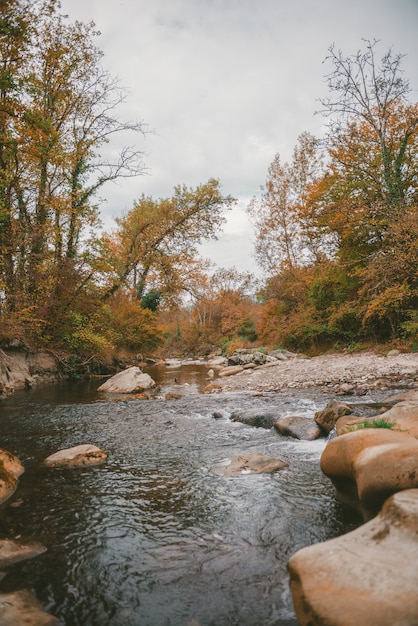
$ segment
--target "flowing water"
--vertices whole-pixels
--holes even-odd
[[[111,400],[96,391],[98,383],[58,385],[14,394],[0,403],[0,446],[18,456],[26,468],[14,497],[0,508],[0,537],[41,541],[48,549],[45,554],[9,568],[0,585],[0,593],[25,588],[32,590],[45,609],[69,626],[296,626],[288,580],[287,560],[299,548],[345,533],[361,522],[334,500],[331,482],[320,472],[319,459],[326,441],[304,442],[281,437],[276,431],[247,426],[228,419],[234,410],[245,408],[277,407],[278,416],[295,414],[311,416],[331,398],[317,391],[291,392],[254,397],[248,394],[198,395],[204,376],[200,369],[160,371],[164,391],[176,388],[184,395],[178,400],[117,398]],[[92,443],[109,452],[108,462],[102,467],[76,470],[42,468],[42,460],[52,452],[84,443]],[[232,456],[256,451],[286,460],[288,467],[275,473],[226,477],[211,472],[212,466]],[[214,420],[214,411],[224,417]]]

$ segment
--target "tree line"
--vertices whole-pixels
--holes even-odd
[[[179,184],[168,199],[141,195],[129,212],[118,217],[111,232],[101,230],[99,193],[108,182],[139,176],[144,172],[143,152],[127,145],[114,158],[107,148],[114,136],[143,135],[148,131],[143,121],[122,121],[117,112],[126,95],[119,83],[102,66],[102,53],[93,42],[98,34],[93,23],[70,23],[56,0],[4,0],[0,12],[0,344],[21,336],[36,345],[63,349],[84,358],[93,354],[111,359],[116,353],[162,349],[183,353],[261,344],[302,349],[361,341],[416,336],[418,324],[417,309],[418,228],[417,209],[417,105],[409,102],[410,87],[401,70],[401,56],[387,52],[379,66],[375,56],[377,42],[367,42],[366,50],[348,58],[332,47],[328,59],[333,68],[327,78],[330,96],[322,102],[322,112],[329,120],[327,136],[321,140],[304,132],[299,138],[290,164],[276,155],[268,170],[266,183],[248,208],[255,229],[255,255],[267,278],[263,282],[248,274],[216,267],[199,257],[199,244],[217,235],[236,199],[222,192],[219,180],[211,179],[192,189]]]
[[[380,61],[376,57],[378,41],[366,41],[364,50],[346,57],[332,46],[326,59],[332,68],[327,76],[329,96],[321,101],[321,112],[328,120],[326,137],[322,141],[306,133],[300,135],[291,163],[282,163],[278,154],[272,162],[260,197],[253,200],[248,209],[256,231],[256,255],[269,276],[262,294],[265,306],[260,324],[264,341],[308,348],[317,346],[354,345],[362,341],[380,342],[404,338],[416,344],[418,325],[418,105],[408,101],[411,88],[401,69],[402,55],[387,52]]]

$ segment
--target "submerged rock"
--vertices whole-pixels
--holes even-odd
[[[1,626],[59,626],[61,623],[59,619],[44,611],[42,606],[29,590],[20,590],[10,593],[0,594],[0,612],[1,616],[0,620]]]
[[[14,540],[5,539],[0,541],[0,568],[7,567],[21,561],[35,557],[47,551],[46,547],[39,543],[33,542],[25,544],[14,541]]]
[[[286,462],[281,459],[267,456],[261,453],[248,453],[250,454],[238,455],[233,457],[213,467],[212,472],[222,475],[229,476],[236,476],[250,474],[267,473],[271,473],[288,466]]]
[[[117,393],[124,393],[128,394],[145,391],[154,388],[156,384],[149,374],[143,373],[139,367],[133,366],[113,376],[98,388],[98,392]]]
[[[84,444],[67,449],[61,450],[49,456],[44,460],[43,464],[49,467],[60,467],[73,468],[98,466],[106,462],[108,454],[94,445]]]
[[[272,411],[268,409],[259,408],[261,409],[251,409],[235,411],[231,414],[231,421],[235,422],[239,422],[247,425],[269,429],[273,427],[278,418],[277,411]]]
[[[418,571],[416,559],[418,552],[418,489],[399,492],[388,499],[379,515],[359,528],[340,537],[302,549],[292,556],[288,564],[290,575],[290,585],[299,626],[410,626],[418,624]]]

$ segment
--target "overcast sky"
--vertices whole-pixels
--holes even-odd
[[[246,215],[246,207],[265,180],[268,167],[277,152],[283,161],[289,161],[299,135],[306,130],[320,137],[324,131],[324,119],[315,114],[319,98],[327,94],[324,75],[332,68],[323,62],[332,43],[347,56],[365,48],[362,39],[380,39],[378,59],[389,49],[406,55],[402,65],[413,89],[410,99],[418,100],[418,0],[264,0],[61,0],[62,10],[71,20],[94,21],[101,32],[95,43],[105,54],[103,64],[128,90],[127,101],[120,113],[127,120],[140,120],[156,133],[134,139],[144,154],[148,175],[103,189],[107,202],[102,208],[104,223],[111,228],[113,218],[127,211],[142,193],[158,198],[171,196],[175,185],[182,184],[193,187],[212,178],[220,179],[223,192],[238,198],[238,205],[229,215],[228,222],[218,242],[203,246],[203,254],[223,267],[235,266],[239,271],[258,271],[253,256],[254,235]],[[124,143],[131,144],[132,138],[124,137]]]

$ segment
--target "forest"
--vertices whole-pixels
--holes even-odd
[[[317,112],[327,120],[327,134],[319,139],[306,132],[297,137],[291,162],[284,162],[277,153],[247,210],[254,228],[255,254],[264,278],[216,266],[199,256],[199,244],[218,235],[236,199],[223,193],[220,179],[210,179],[193,188],[179,184],[168,199],[140,195],[129,212],[116,217],[113,230],[106,232],[100,225],[101,194],[107,183],[139,176],[145,168],[143,152],[128,146],[117,154],[108,149],[114,137],[129,131],[141,136],[147,131],[143,123],[120,120],[118,108],[126,96],[118,81],[103,67],[103,54],[94,42],[96,34],[94,23],[70,23],[55,0],[4,0],[0,10],[0,347],[19,340],[32,347],[52,349],[82,363],[94,358],[100,364],[138,353],[149,355],[202,355],[244,347],[284,348],[311,353],[395,342],[418,350],[418,104],[410,101],[411,88],[402,71],[402,55],[390,51],[376,59],[376,41],[364,41],[364,49],[346,57],[332,45],[326,60],[331,69],[326,76],[328,95]]]

